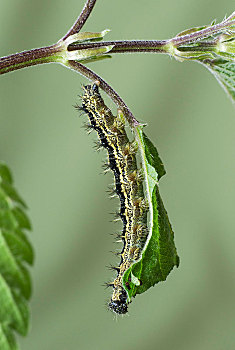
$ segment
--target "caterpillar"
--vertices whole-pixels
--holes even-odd
[[[125,128],[125,120],[120,110],[117,116],[114,116],[111,111],[105,104],[103,99],[99,91],[98,81],[92,85],[83,86],[84,93],[82,97],[82,107],[77,107],[87,114],[89,121],[88,128],[93,129],[97,132],[101,147],[104,147],[108,153],[108,162],[107,166],[111,169],[114,175],[114,179],[115,187],[114,191],[120,199],[120,210],[119,215],[122,221],[123,225],[122,233],[118,236],[123,242],[123,248],[120,254],[121,258],[119,266],[112,268],[117,271],[117,275],[113,282],[108,285],[113,287],[113,291],[109,305],[109,309],[117,314],[127,314],[129,301],[127,295],[128,283],[123,287],[123,277],[125,273],[131,265],[139,260],[141,256],[141,251],[147,238],[147,216],[148,210],[144,197],[143,180],[141,174],[141,169],[137,169],[137,164],[136,153],[138,148],[135,142],[129,141]]]

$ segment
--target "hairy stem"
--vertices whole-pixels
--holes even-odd
[[[170,41],[164,40],[160,41],[154,40],[130,40],[128,41],[108,41],[89,43],[82,43],[72,44],[68,46],[68,51],[72,51],[81,49],[100,48],[100,47],[114,45],[113,49],[108,53],[112,53],[145,52],[150,52],[167,53],[165,47],[168,43]]]
[[[233,20],[229,20],[235,15],[233,14],[224,21],[220,23],[203,29],[192,33],[180,36],[176,36],[175,38],[171,39],[171,42],[175,45],[179,46],[180,45],[184,45],[193,41],[195,41],[199,39],[202,39],[209,36],[213,36],[213,34],[219,33],[221,29],[222,30],[228,27],[235,25],[235,19]]]
[[[63,41],[59,41],[58,44],[52,45],[51,46],[34,49],[18,53],[0,58],[0,75],[8,72],[27,67],[39,64],[54,62],[58,62],[57,56],[60,56],[59,53],[61,50],[60,44]],[[114,48],[109,52],[112,53],[139,52],[149,52],[168,53],[164,47],[167,43],[167,41],[146,41],[134,40],[132,41],[118,41],[96,42],[90,43],[72,44],[68,46],[68,51],[73,51],[94,48],[99,48],[105,46],[114,45]]]
[[[199,39],[203,39],[207,37],[213,37],[216,33],[216,35],[227,28],[235,25],[234,12],[232,15],[222,22],[205,28],[200,30],[190,32],[186,34],[180,35],[168,40],[148,40],[115,41],[97,42],[87,42],[71,44],[66,48],[67,52],[92,49],[93,50],[105,47],[114,46],[109,52],[110,54],[119,53],[142,52],[166,53],[174,56],[176,48],[180,52],[200,51],[204,52],[207,50],[211,52],[214,51],[213,46],[216,47],[216,40],[212,39],[211,41],[203,42],[198,42]],[[62,47],[66,39],[75,33],[79,32],[88,18],[97,0],[88,0],[85,5],[80,15],[72,27],[63,38],[59,40],[57,44],[47,47],[26,51],[16,54],[4,57],[0,59],[0,74],[2,74],[29,66],[52,62],[58,62],[60,56],[57,56],[62,49],[65,51]],[[197,47],[187,47],[187,44],[191,44],[193,42],[197,42]]]
[[[61,49],[58,45],[51,45],[53,46],[44,47],[25,51],[11,55],[0,58],[0,75],[8,72],[13,71],[27,67],[40,64],[55,62],[58,60]]]
[[[94,72],[85,66],[80,63],[76,61],[70,60],[67,64],[68,67],[78,72],[93,82],[98,80],[100,88],[103,89],[116,105],[120,108],[130,124],[134,127],[141,125],[135,118],[133,114],[129,108],[123,100],[118,94],[107,82]]]
[[[39,48],[26,51],[7,56],[0,58],[0,75],[12,71],[35,65],[46,63],[58,62],[62,56],[58,54],[61,52],[63,43],[68,37],[80,31],[88,18],[97,0],[87,0],[82,11],[73,25],[63,38],[59,40],[57,44],[46,47]]]
[[[81,30],[89,16],[92,11],[93,7],[94,7],[97,0],[88,0],[84,6],[83,10],[82,11],[77,19],[73,25],[70,29],[62,39],[63,40],[67,39],[69,36],[79,32]]]

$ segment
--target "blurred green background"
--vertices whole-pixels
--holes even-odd
[[[35,265],[32,272],[34,287],[32,302],[32,328],[28,338],[19,340],[23,350],[71,350],[116,349],[139,350],[144,348],[167,350],[233,350],[235,346],[235,261],[234,257],[235,235],[235,118],[234,107],[212,75],[201,65],[194,63],[179,63],[165,55],[116,55],[110,60],[89,64],[92,68],[109,82],[119,92],[139,120],[147,122],[149,126],[146,132],[157,147],[168,173],[160,182],[161,194],[174,229],[176,245],[181,259],[180,267],[171,273],[167,281],[136,297],[130,306],[128,316],[115,318],[105,307],[105,301],[109,299],[112,290],[104,290],[102,284],[112,278],[112,273],[106,269],[107,265],[115,263],[115,258],[109,251],[116,249],[110,234],[122,228],[112,223],[112,212],[117,211],[118,201],[109,201],[106,188],[112,181],[111,175],[101,176],[101,163],[105,158],[105,152],[96,153],[92,148],[96,135],[87,136],[81,126],[83,121],[73,107],[79,100],[77,95],[81,94],[81,84],[88,82],[79,75],[58,65],[47,65],[31,68],[0,76],[0,159],[5,160],[13,171],[17,187],[27,202],[34,229],[31,238],[36,254]],[[234,0],[187,0],[169,1],[99,0],[84,30],[99,31],[108,28],[113,29],[106,39],[166,39],[189,27],[208,24],[215,18],[219,21],[234,10]],[[58,40],[72,24],[84,4],[83,0],[40,0],[2,1],[0,15],[1,56],[23,50],[50,44]]]

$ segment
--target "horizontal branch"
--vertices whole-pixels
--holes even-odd
[[[62,50],[56,45],[46,47],[38,48],[14,54],[0,58],[0,75],[8,72],[13,71],[27,67],[40,64],[54,62],[56,61],[56,55]]]
[[[180,45],[184,45],[192,42],[193,41],[197,41],[198,39],[202,39],[206,37],[213,36],[214,34],[218,34],[221,30],[225,30],[227,28],[235,25],[235,19],[229,20],[234,17],[234,14],[233,14],[225,20],[220,23],[210,26],[209,26],[205,28],[185,35],[179,35],[172,39],[171,40],[173,44],[178,46]]]
[[[46,63],[56,62],[61,61],[63,40],[58,42],[59,43],[46,47],[38,48],[14,54],[0,58],[0,75],[12,71],[35,65]],[[92,49],[106,47],[115,45],[109,53],[146,52],[167,53],[166,48],[167,41],[148,41],[134,40],[132,41],[118,41],[98,42],[86,43],[74,44],[70,44],[67,48],[68,52],[75,51],[87,49]]]
[[[84,40],[81,34],[78,40],[75,34],[70,34],[77,32],[85,23],[97,0],[87,0],[81,14],[78,19],[67,34],[54,45],[46,47],[30,50],[4,57],[0,59],[0,74],[2,74],[22,68],[44,63],[57,62],[63,63],[67,60],[84,60],[107,53],[111,54],[118,53],[129,53],[148,52],[169,54],[179,60],[190,59],[197,59],[201,57],[205,59],[215,53],[228,54],[233,54],[233,47],[228,43],[220,45],[217,39],[221,33],[227,34],[235,25],[235,13],[220,23],[200,29],[194,28],[184,32],[171,39],[165,40],[134,40],[96,42],[92,36],[88,43],[89,33],[84,33]],[[74,43],[69,43],[68,38],[72,38],[70,42],[74,41]],[[204,40],[208,37],[208,41]]]
[[[70,51],[94,48],[99,48],[105,46],[114,46],[112,50],[108,54],[114,53],[137,52],[153,52],[166,53],[166,50],[164,48],[169,41],[165,40],[160,41],[154,40],[129,40],[123,41],[107,41],[88,43],[82,43],[72,44],[68,46],[68,51]]]

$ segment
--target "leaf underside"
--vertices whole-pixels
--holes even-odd
[[[18,349],[13,330],[22,335],[26,335],[28,330],[29,320],[29,316],[28,301],[31,295],[31,282],[28,270],[26,264],[32,265],[34,256],[32,248],[25,234],[25,229],[30,230],[31,228],[29,220],[24,212],[26,205],[14,188],[11,173],[6,164],[0,163],[0,350],[12,350]]]
[[[233,102],[235,102],[235,63],[224,59],[217,59],[215,60],[209,60],[203,63],[211,72],[216,78],[220,84],[224,89]]]
[[[179,259],[174,242],[174,234],[165,209],[159,193],[158,180],[166,173],[161,160],[155,147],[145,134],[143,133],[140,127],[138,131],[140,138],[139,147],[143,147],[143,157],[142,162],[145,160],[147,172],[145,175],[145,180],[150,189],[151,198],[150,211],[152,210],[152,220],[149,224],[152,228],[150,233],[150,238],[142,253],[141,259],[130,267],[125,274],[123,280],[123,284],[129,296],[129,300],[137,294],[141,294],[157,283],[166,279],[173,267],[179,265]]]

